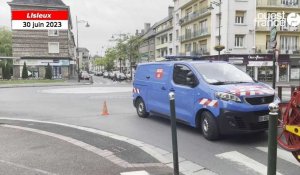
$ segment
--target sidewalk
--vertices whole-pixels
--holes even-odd
[[[8,175],[17,174],[23,169],[39,174],[69,174],[83,174],[128,175],[132,172],[139,171],[136,175],[173,175],[172,162],[172,153],[136,140],[94,129],[59,123],[28,120],[13,120],[6,118],[0,118],[0,140],[6,140],[6,142],[0,146],[0,171],[4,172]],[[181,175],[216,175],[216,174],[199,165],[179,157],[179,164]]]
[[[71,79],[63,82],[46,83],[31,83],[25,84],[27,83],[21,84],[0,84],[0,88],[10,88],[27,87],[42,87],[59,86],[69,86],[86,85],[91,85],[92,83],[88,80],[81,80],[79,83],[77,79]]]

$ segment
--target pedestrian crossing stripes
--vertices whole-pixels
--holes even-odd
[[[220,154],[219,154],[215,156],[221,159],[225,159],[232,162],[236,163],[241,166],[245,167],[250,171],[254,172],[257,174],[265,175],[267,171],[267,166],[256,161],[236,151],[230,151],[232,152],[227,152]],[[282,175],[282,174],[277,172],[277,175]]]
[[[120,174],[122,175],[150,175],[148,172],[144,171],[133,171],[131,172],[124,172]]]
[[[277,151],[277,157],[278,157],[284,160],[294,164],[300,167],[300,163],[293,157],[292,153],[282,149],[278,148]],[[255,148],[266,153],[268,153],[268,148],[266,147],[257,147]]]

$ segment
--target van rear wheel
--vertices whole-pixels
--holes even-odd
[[[211,140],[217,140],[219,137],[219,133],[216,121],[215,121],[214,117],[210,112],[206,111],[205,110],[202,114],[201,121],[201,127],[203,135],[206,139]]]
[[[149,114],[146,110],[145,104],[143,100],[140,98],[139,98],[136,103],[136,107],[137,113],[139,117],[144,118],[148,117]]]

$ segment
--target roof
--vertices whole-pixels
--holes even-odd
[[[88,52],[90,51],[86,48],[78,48],[78,52]]]
[[[66,6],[62,0],[12,0],[12,1],[8,3],[10,4],[25,5],[36,5],[51,6]]]
[[[168,21],[173,18],[173,16],[169,16],[165,18],[154,24],[153,28],[155,28],[160,25]]]

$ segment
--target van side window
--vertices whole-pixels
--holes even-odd
[[[175,65],[174,68],[173,75],[173,79],[174,83],[181,85],[186,85],[188,86],[187,78],[187,74],[192,71],[186,66],[184,65]]]

